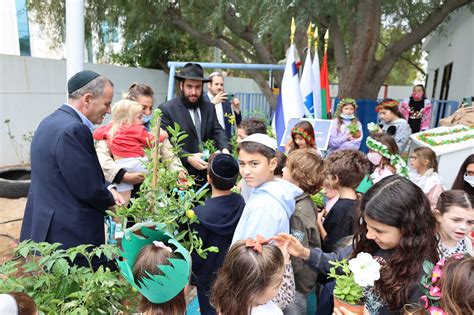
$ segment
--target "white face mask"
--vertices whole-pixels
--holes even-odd
[[[464,175],[464,181],[470,184],[472,188],[473,186],[474,188],[474,176],[472,176]]]
[[[350,120],[355,118],[355,115],[354,114],[348,115],[341,113],[340,116],[342,119]]]

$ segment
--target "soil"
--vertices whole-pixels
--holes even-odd
[[[19,238],[26,202],[26,198],[12,199],[0,198],[0,263],[4,262],[12,257],[12,250],[16,245]]]

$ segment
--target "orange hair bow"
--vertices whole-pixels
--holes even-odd
[[[268,244],[268,242],[263,236],[259,235],[258,234],[255,240],[254,240],[250,238],[246,239],[246,246],[248,247],[252,247],[254,251],[256,251],[261,254],[262,253],[263,245]]]

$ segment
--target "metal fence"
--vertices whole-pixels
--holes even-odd
[[[243,118],[254,117],[258,117],[266,120],[267,124],[272,120],[273,110],[267,101],[264,95],[260,93],[236,93],[236,97],[240,99],[242,114]],[[451,100],[431,100],[433,106],[432,111],[431,128],[438,127],[440,119],[444,118],[454,113],[459,106],[459,102]],[[334,113],[338,99],[336,98],[331,98],[331,104],[332,112]]]
[[[273,113],[273,111],[270,105],[267,101],[265,96],[260,93],[236,93],[236,97],[240,100],[242,116],[243,119],[251,117],[256,117],[264,119],[268,123],[270,123]]]

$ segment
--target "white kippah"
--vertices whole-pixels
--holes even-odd
[[[18,315],[18,306],[16,301],[14,297],[8,294],[0,294],[0,314],[5,315]]]
[[[266,134],[258,133],[256,133],[251,135],[244,138],[241,142],[254,142],[259,143],[271,149],[276,151],[277,147],[277,145],[276,140],[272,138]]]

